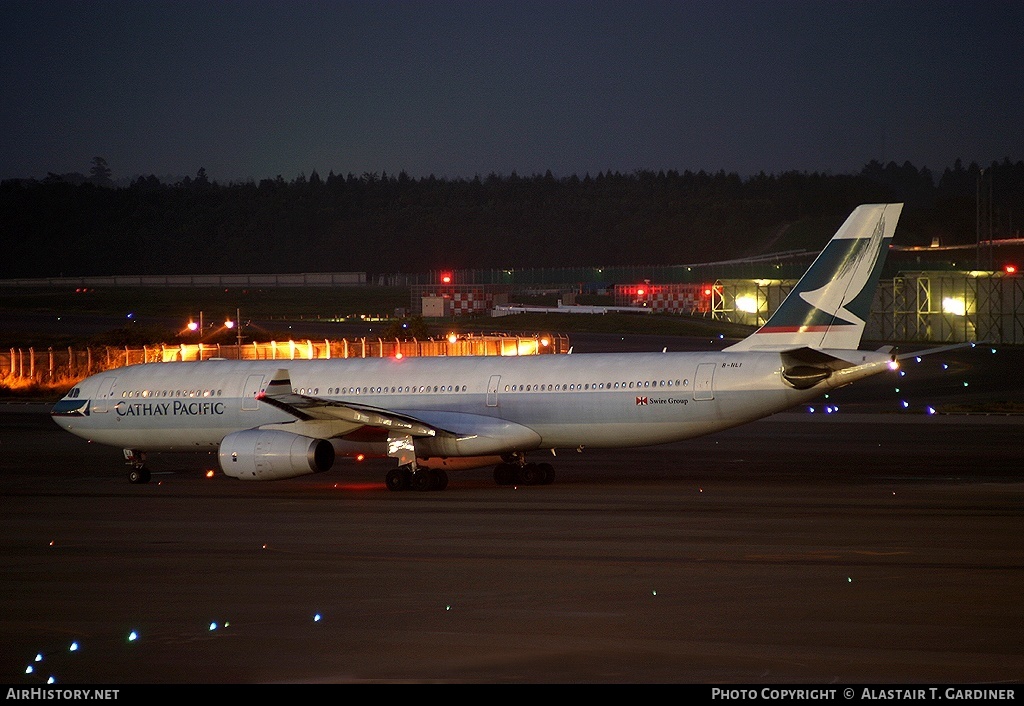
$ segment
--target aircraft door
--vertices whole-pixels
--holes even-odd
[[[713,378],[717,363],[703,363],[698,365],[694,380],[693,397],[694,401],[707,400],[714,400]]]
[[[487,407],[498,407],[498,401],[497,396],[500,379],[500,375],[492,375],[489,379],[487,388],[486,403]]]
[[[258,409],[259,403],[255,396],[263,390],[263,381],[265,376],[254,374],[247,377],[245,383],[241,400],[241,409],[244,411],[253,411]]]
[[[104,377],[101,381],[96,397],[93,402],[92,412],[97,413],[104,413],[108,412],[109,401],[113,395],[112,389],[117,377]]]

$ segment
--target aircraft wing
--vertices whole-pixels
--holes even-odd
[[[264,391],[257,395],[257,399],[290,414],[301,422],[311,422],[302,426],[315,427],[320,426],[330,430],[322,432],[316,436],[336,436],[353,431],[361,427],[375,427],[421,437],[436,436],[439,432],[451,434],[452,432],[435,427],[410,416],[388,410],[350,402],[341,402],[293,392],[288,371],[282,369],[277,372]]]
[[[295,417],[293,422],[266,425],[261,428],[284,430],[310,437],[327,439],[345,437],[364,429],[382,432],[389,442],[402,443],[401,439],[410,437],[431,439],[429,449],[439,455],[478,456],[510,452],[515,450],[536,448],[542,439],[535,431],[525,426],[499,418],[467,412],[436,410],[417,410],[413,413],[370,406],[348,401],[331,400],[293,392],[288,370],[279,370],[267,387],[257,398]]]

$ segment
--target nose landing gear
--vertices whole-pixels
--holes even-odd
[[[148,483],[152,477],[149,470],[145,465],[145,453],[131,449],[124,449],[123,452],[126,462],[129,466],[128,477],[130,483],[135,484],[141,484]]]

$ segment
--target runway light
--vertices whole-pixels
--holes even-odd
[[[964,387],[968,387],[969,383],[966,381],[964,381],[963,384]]]
[[[55,678],[51,675],[47,680],[47,684],[53,684],[56,682]]]
[[[78,641],[73,641],[69,647],[69,652],[74,652],[78,650],[79,646],[77,642]]]
[[[909,402],[905,401],[902,401],[901,403],[904,409],[909,408]]]
[[[313,618],[314,623],[315,622],[320,622],[322,618],[322,617],[320,613],[316,613]]]
[[[936,411],[933,407],[929,406],[928,408],[927,406],[927,413],[930,415],[932,415],[936,413]]]
[[[35,671],[32,665],[28,665],[26,668],[25,673],[27,674],[31,674]]]
[[[37,656],[36,654],[34,662],[38,662],[42,661],[43,657],[42,653],[37,653]]]
[[[133,629],[129,634],[127,638],[128,643],[129,642],[133,642],[137,640],[139,636],[137,632]]]
[[[211,622],[209,626],[209,631],[214,631],[218,628],[218,624],[215,622]]]

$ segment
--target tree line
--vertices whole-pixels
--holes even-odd
[[[473,178],[411,178],[405,173],[327,174],[218,184],[203,170],[172,183],[150,175],[116,186],[105,160],[96,157],[90,176],[71,174],[0,182],[0,226],[7,242],[7,257],[0,259],[0,278],[146,274],[206,274],[362,271],[372,274],[415,273],[441,269],[666,265],[719,261],[796,248],[819,249],[851,210],[860,203],[902,201],[906,204],[897,237],[901,244],[974,243],[976,237],[1016,237],[1024,216],[1024,162],[1005,160],[985,166],[957,162],[939,174],[909,164],[871,162],[855,175],[791,172],[742,178],[736,173],[668,170],[558,177],[551,174],[478,176]]]

